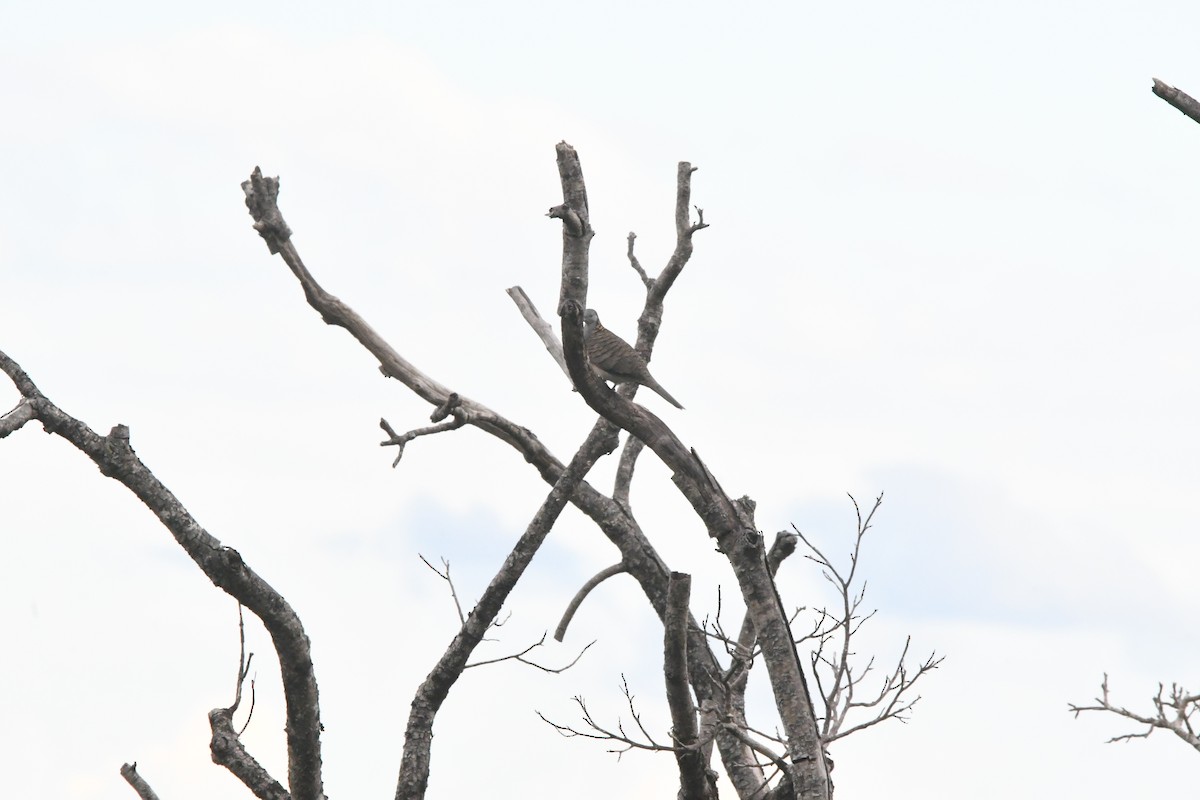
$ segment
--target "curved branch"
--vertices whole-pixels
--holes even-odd
[[[295,800],[324,800],[321,773],[320,725],[317,688],[308,640],[298,616],[285,599],[243,561],[239,553],[209,534],[136,455],[129,443],[129,428],[119,424],[106,436],[97,435],[90,427],[62,411],[44,395],[12,359],[0,351],[0,369],[12,379],[47,432],[61,436],[96,463],[102,473],[124,485],[150,509],[213,584],[232,596],[258,616],[270,634],[279,658],[286,702],[289,782]]]
[[[578,591],[568,605],[555,631],[554,637],[557,641],[561,642],[572,619],[579,607],[590,592],[596,588],[599,584],[611,577],[628,571],[623,563],[618,563],[602,570],[586,582]]]

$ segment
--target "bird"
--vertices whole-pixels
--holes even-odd
[[[685,408],[660,385],[650,373],[645,360],[625,341],[602,325],[596,311],[589,308],[584,313],[584,338],[587,355],[592,366],[601,377],[616,384],[632,382],[646,386],[679,409]]]

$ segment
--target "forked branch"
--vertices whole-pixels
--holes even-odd
[[[1069,709],[1077,718],[1080,713],[1096,711],[1111,713],[1146,726],[1145,731],[1115,736],[1107,741],[1111,743],[1149,737],[1155,730],[1168,730],[1193,748],[1200,750],[1200,740],[1192,720],[1200,709],[1200,694],[1190,692],[1180,685],[1173,683],[1168,691],[1160,682],[1156,695],[1150,699],[1154,714],[1140,714],[1111,703],[1107,672],[1102,681],[1100,697],[1095,698],[1094,705],[1081,706],[1070,704]]]
[[[619,719],[615,730],[599,724],[592,715],[584,699],[580,696],[573,697],[574,702],[578,705],[586,730],[582,730],[573,726],[556,723],[537,712],[541,719],[556,730],[559,734],[569,738],[578,737],[609,742],[610,746],[608,752],[615,753],[618,757],[631,750],[642,750],[656,752],[674,752],[675,747],[657,742],[646,729],[637,710],[634,697],[623,674],[622,677],[622,691],[632,719],[640,735],[636,737],[626,732],[624,723]]]
[[[468,422],[467,412],[462,408],[461,399],[458,394],[453,392],[431,413],[431,421],[437,424],[412,430],[402,434],[397,434],[385,418],[380,420],[380,426],[390,437],[379,445],[383,447],[394,446],[398,447],[396,457],[392,464],[393,468],[398,465],[402,457],[405,445],[410,441],[421,436],[431,435],[460,428]],[[454,415],[452,420],[443,422],[449,415]]]

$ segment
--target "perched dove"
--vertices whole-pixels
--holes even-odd
[[[587,355],[592,366],[603,378],[616,384],[631,382],[644,385],[678,408],[683,409],[682,405],[665,390],[652,376],[644,359],[626,342],[601,324],[597,313],[592,309],[586,309],[584,317],[584,336]]]

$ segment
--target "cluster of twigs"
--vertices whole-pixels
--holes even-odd
[[[933,653],[914,664],[908,659],[912,637],[908,637],[893,667],[868,691],[863,683],[876,671],[876,656],[860,658],[853,644],[858,631],[877,611],[863,611],[866,587],[859,570],[864,539],[883,500],[880,494],[865,516],[852,495],[857,525],[847,568],[840,569],[810,537],[795,527],[778,535],[768,557],[774,573],[800,542],[807,549],[803,557],[818,566],[824,579],[834,587],[837,600],[833,610],[824,607],[813,610],[804,629],[795,634],[794,642],[810,650],[809,663],[818,686],[822,711],[820,718],[823,746],[890,719],[905,722],[920,697],[912,694],[918,679],[940,666],[945,658]],[[619,755],[631,750],[674,751],[679,744],[666,745],[655,740],[646,729],[624,676],[621,689],[638,735],[629,733],[619,719],[614,728],[597,723],[582,697],[574,698],[580,709],[583,726],[568,725],[541,717],[561,734],[604,741],[612,745],[610,751]],[[694,744],[699,747],[709,746],[719,731],[741,740],[752,752],[755,766],[765,772],[759,791],[763,796],[782,771],[787,741],[778,731],[770,733],[726,716],[706,726],[706,736]],[[731,697],[737,697],[744,707],[745,678],[761,654],[750,629],[731,637],[723,625],[721,592],[718,588],[716,615],[701,622],[708,636],[722,646],[731,663],[722,678]],[[807,608],[799,607],[788,617],[794,633]]]
[[[1101,685],[1101,695],[1094,700],[1094,705],[1069,705],[1069,709],[1077,718],[1080,713],[1097,711],[1110,713],[1146,726],[1145,731],[1123,734],[1108,739],[1112,743],[1148,737],[1157,730],[1168,730],[1193,748],[1200,750],[1200,738],[1193,723],[1193,718],[1200,710],[1200,694],[1189,691],[1181,685],[1172,682],[1169,691],[1159,682],[1157,692],[1151,699],[1153,714],[1141,714],[1111,703],[1108,676],[1106,672]]]

